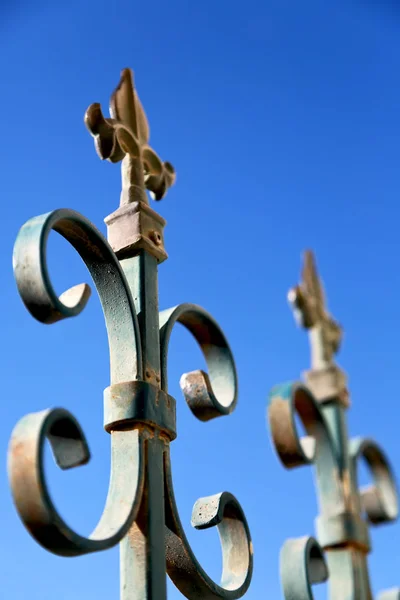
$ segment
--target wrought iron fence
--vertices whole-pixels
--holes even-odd
[[[195,416],[203,422],[231,413],[237,403],[237,376],[232,352],[220,327],[204,309],[193,304],[183,304],[158,313],[158,264],[167,259],[163,236],[164,220],[150,205],[146,190],[159,202],[175,182],[175,170],[169,162],[163,162],[150,146],[148,122],[133,84],[132,72],[123,70],[120,82],[110,101],[110,118],[104,117],[99,104],[91,104],[84,117],[99,156],[114,163],[122,161],[122,189],[119,209],[106,218],[108,242],[86,218],[74,211],[61,209],[29,220],[20,230],[14,249],[14,268],[18,289],[26,308],[40,322],[50,324],[80,314],[90,297],[90,286],[82,283],[57,296],[52,286],[46,264],[46,243],[51,230],[56,231],[74,247],[88,267],[99,294],[107,326],[110,357],[110,386],[104,391],[104,427],[111,437],[111,476],[106,506],[98,525],[88,539],[77,534],[63,521],[51,499],[43,468],[45,441],[50,442],[57,465],[64,470],[86,463],[89,457],[85,436],[75,417],[63,408],[30,414],[22,418],[13,431],[9,451],[9,476],[16,509],[30,534],[47,550],[61,556],[77,556],[121,545],[121,600],[166,599],[166,572],[182,594],[191,599],[235,599],[244,596],[252,579],[253,549],[246,518],[238,501],[228,492],[199,499],[193,508],[192,523],[198,530],[217,526],[223,551],[223,570],[220,584],[213,581],[198,563],[183,530],[174,498],[169,445],[176,437],[175,399],[168,393],[167,366],[169,338],[175,323],[182,323],[200,344],[209,372],[198,370],[184,375],[181,380],[182,393]],[[273,441],[281,461],[288,468],[314,463],[321,514],[316,521],[316,537],[287,540],[281,551],[282,589],[287,600],[312,599],[311,585],[329,579],[332,600],[372,599],[366,557],[371,548],[367,523],[375,525],[396,519],[398,512],[396,487],[387,459],[379,447],[367,438],[347,439],[346,417],[349,401],[345,375],[333,360],[341,343],[341,329],[327,311],[313,256],[310,252],[306,254],[302,283],[290,292],[289,299],[301,325],[309,331],[312,358],[310,370],[305,373],[305,383],[289,383],[275,387],[271,393],[268,414]],[[362,457],[371,469],[375,484],[360,491],[357,480],[357,460]],[[400,590],[394,589],[380,594],[380,600],[400,600]],[[297,427],[297,416],[302,422],[307,434],[302,438]]]

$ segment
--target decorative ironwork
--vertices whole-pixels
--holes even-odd
[[[286,541],[281,552],[281,577],[286,600],[304,600],[313,598],[311,586],[329,579],[329,597],[333,600],[373,600],[366,559],[371,547],[368,526],[394,521],[398,515],[397,491],[391,469],[385,454],[375,442],[367,438],[348,439],[345,410],[350,406],[345,373],[335,364],[334,357],[339,349],[342,333],[340,326],[329,315],[325,304],[322,284],[318,276],[312,252],[306,252],[302,283],[289,292],[289,300],[300,323],[309,333],[311,348],[311,370],[305,373],[305,384],[295,382],[276,386],[271,392],[268,415],[274,445],[284,466],[289,469],[308,464],[315,465],[320,514],[316,521],[317,538],[300,538]],[[375,483],[364,489],[358,489],[357,464],[361,457],[367,463]],[[379,594],[379,600],[400,600],[400,589],[396,588]],[[306,436],[302,437],[297,428],[296,417],[300,419],[306,431]]]
[[[237,374],[231,350],[218,324],[204,309],[191,303],[158,312],[158,265],[168,258],[164,244],[164,220],[150,205],[147,192],[156,200],[161,200],[175,181],[175,170],[169,162],[163,162],[149,144],[149,124],[133,84],[132,71],[125,69],[110,102],[110,118],[105,118],[98,103],[90,105],[84,119],[101,159],[122,163],[122,189],[119,208],[106,218],[108,242],[88,220],[73,210],[62,209],[30,219],[20,230],[14,249],[14,269],[18,290],[28,311],[40,322],[48,324],[79,315],[92,294],[88,284],[78,284],[57,297],[46,268],[47,239],[52,229],[65,238],[78,252],[88,268],[98,292],[105,317],[110,353],[110,385],[104,392],[104,428],[111,436],[111,475],[105,509],[94,532],[86,538],[77,534],[60,516],[49,492],[43,468],[45,441],[50,442],[57,465],[64,470],[88,463],[90,456],[85,436],[76,418],[65,409],[53,409],[27,415],[15,426],[10,443],[8,469],[16,509],[29,532],[44,548],[60,556],[77,556],[121,545],[121,600],[166,599],[166,572],[186,598],[208,600],[242,598],[251,582],[253,550],[246,518],[236,498],[227,492],[199,499],[193,507],[192,525],[198,529],[218,526],[223,554],[223,573],[219,585],[212,580],[197,561],[185,535],[174,498],[169,445],[176,437],[176,401],[168,392],[167,367],[169,339],[175,323],[182,323],[198,342],[206,360],[208,372],[198,370],[181,376],[181,391],[194,415],[203,422],[232,413],[237,403]],[[310,333],[311,367],[304,375],[305,383],[286,383],[272,389],[268,416],[274,444],[283,465],[288,468],[314,463],[321,515],[316,520],[317,536],[288,540],[281,550],[281,572],[285,600],[312,600],[312,585],[329,580],[331,600],[372,600],[367,561],[371,547],[368,526],[393,521],[398,517],[397,490],[388,460],[378,445],[370,439],[347,437],[346,411],[350,404],[345,372],[334,362],[342,340],[342,328],[329,314],[312,252],[306,252],[302,282],[288,293],[297,321]],[[357,462],[362,457],[373,475],[374,484],[365,489],[358,489]],[[379,600],[400,600],[400,587],[381,593]],[[302,422],[307,434],[302,438],[297,428],[296,417]]]
[[[67,469],[84,464],[90,459],[84,434],[77,420],[65,409],[55,409],[27,415],[15,427],[10,444],[8,470],[15,504],[21,518],[31,535],[46,549],[61,556],[75,556],[107,549],[121,543],[121,600],[166,599],[166,571],[179,590],[190,599],[235,599],[243,596],[249,585],[252,572],[252,546],[245,516],[236,498],[227,492],[198,500],[193,507],[192,523],[198,530],[218,526],[223,552],[223,574],[219,585],[210,579],[195,558],[181,525],[173,491],[169,445],[176,436],[175,399],[168,393],[167,374],[168,343],[174,325],[178,322],[185,326],[200,345],[208,366],[208,373],[199,370],[183,375],[180,383],[187,403],[197,419],[205,421],[233,412],[237,399],[237,377],[232,353],[221,329],[208,313],[196,305],[184,304],[158,313],[158,264],[167,258],[164,246],[163,229],[166,222],[149,205],[146,189],[159,201],[176,179],[171,163],[162,162],[148,144],[149,128],[145,114],[134,89],[131,70],[123,70],[120,83],[111,99],[110,118],[104,118],[99,104],[90,105],[84,120],[94,139],[99,156],[112,162],[122,161],[122,190],[119,209],[106,218],[108,241],[81,215],[71,210],[62,209],[29,220],[19,232],[14,251],[14,267],[18,290],[27,309],[40,322],[49,324],[80,314],[91,295],[88,284],[77,285],[58,297],[52,287],[46,264],[46,244],[51,229],[58,232],[75,248],[87,266],[99,294],[105,317],[110,351],[110,386],[104,391],[104,427],[111,436],[111,477],[105,509],[97,527],[88,538],[78,535],[63,521],[51,499],[43,469],[44,440],[50,441],[58,467]]]

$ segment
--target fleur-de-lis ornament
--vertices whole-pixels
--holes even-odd
[[[88,129],[95,139],[96,148],[100,158],[115,163],[123,160],[123,186],[121,198],[121,206],[136,200],[147,201],[143,192],[143,182],[155,200],[161,200],[175,181],[175,170],[169,162],[162,162],[154,150],[149,146],[150,130],[146,116],[133,83],[133,75],[131,69],[123,69],[120,82],[112,96],[110,103],[110,118],[105,118],[98,103],[91,104],[85,115],[85,123]]]
[[[304,257],[304,262],[302,274],[302,282],[289,291],[288,298],[293,307],[296,319],[301,326],[314,332],[311,338],[312,368],[317,369],[332,364],[333,359],[339,350],[342,339],[342,329],[329,313],[327,309],[323,286],[318,274],[313,253],[306,250]]]
[[[304,260],[301,283],[291,289],[288,294],[288,300],[292,307],[296,320],[300,326],[308,330],[311,353],[311,369],[304,374],[306,382],[317,398],[326,398],[330,396],[339,397],[344,406],[348,406],[349,398],[345,373],[341,370],[335,362],[335,357],[339,350],[341,345],[343,334],[342,328],[333,318],[328,311],[322,282],[318,274],[313,253],[307,250],[304,255]]]

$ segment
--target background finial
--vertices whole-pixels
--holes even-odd
[[[327,309],[323,286],[318,274],[313,253],[309,250],[304,253],[304,263],[302,273],[302,280],[300,284],[290,290],[288,296],[289,301],[292,306],[296,319],[301,326],[310,331],[310,337],[312,364],[312,369],[321,369],[333,364],[335,354],[339,351],[342,338],[342,327],[332,318]]]

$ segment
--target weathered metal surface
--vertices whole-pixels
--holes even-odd
[[[108,233],[108,240],[112,248],[120,260],[131,255],[139,250],[145,250],[156,258],[159,264],[168,258],[164,245],[164,236],[163,231],[166,223],[164,219],[149,206],[143,202],[135,201],[131,203],[121,207],[116,211],[105,219]]]
[[[146,202],[144,186],[151,192],[155,200],[161,200],[175,180],[175,171],[171,163],[162,161],[153,149],[149,145],[150,130],[146,116],[133,84],[133,75],[130,69],[123,69],[120,82],[112,96],[110,103],[110,118],[104,118],[99,103],[92,104],[87,110],[85,116],[85,124],[95,140],[95,147],[100,158],[114,163],[123,160],[121,205],[128,204],[136,200]]]
[[[166,557],[168,574],[179,590],[188,598],[194,599],[215,600],[219,598],[233,599],[242,597],[249,586],[252,574],[253,552],[248,526],[243,512],[237,500],[229,493],[225,493],[200,499],[195,503],[192,514],[192,524],[200,530],[217,525],[222,547],[223,563],[223,571],[220,584],[216,584],[206,573],[196,559],[187,539],[180,521],[173,492],[169,452],[165,454],[165,475],[166,487],[165,491],[166,507]]]
[[[136,423],[142,423],[149,424],[172,440],[176,438],[176,403],[175,399],[156,386],[144,381],[132,381],[124,383],[116,384],[107,388],[104,392],[104,428],[110,432],[120,429],[124,429]]]
[[[183,393],[190,408],[198,419],[205,421],[221,416],[229,414],[234,410],[237,400],[237,376],[233,356],[225,337],[215,320],[201,307],[191,304],[182,304],[160,313],[160,338],[162,362],[161,367],[161,379],[163,388],[167,390],[167,366],[168,346],[173,327],[178,322],[186,327],[197,341],[203,353],[207,363],[208,373],[199,370],[183,375],[180,382]]]
[[[15,244],[13,259],[14,271],[19,292],[26,307],[33,316],[42,323],[51,324],[66,318],[77,316],[84,308],[89,298],[91,288],[86,284],[81,284],[72,288],[58,298],[51,284],[46,263],[46,247],[49,234],[52,229],[63,236],[78,252],[88,267],[99,295],[105,317],[109,343],[111,379],[112,384],[139,379],[142,374],[142,355],[140,341],[139,325],[131,292],[122,268],[106,240],[83,216],[71,210],[61,209],[50,213],[31,219],[21,228]]]
[[[313,253],[306,251],[301,283],[290,290],[288,294],[289,301],[292,306],[296,320],[303,327],[308,330],[311,350],[311,370],[304,373],[305,381],[317,399],[321,402],[329,402],[331,398],[341,402],[346,408],[349,404],[349,398],[345,373],[334,363],[334,357],[339,350],[342,340],[343,334],[341,326],[334,320],[327,310],[323,287],[317,273]]]
[[[286,600],[312,600],[311,584],[323,581],[329,571],[329,597],[333,600],[373,600],[367,564],[367,556],[371,548],[368,526],[394,521],[398,515],[398,502],[396,486],[388,460],[378,445],[372,440],[360,438],[349,439],[346,425],[347,390],[344,386],[345,376],[333,361],[338,348],[342,331],[325,310],[322,288],[311,253],[307,253],[302,285],[295,287],[289,297],[296,310],[299,321],[310,333],[312,368],[305,375],[307,385],[300,383],[288,383],[277,386],[271,391],[268,412],[268,418],[274,445],[285,468],[293,468],[307,464],[315,464],[316,484],[321,515],[316,520],[317,543],[313,538],[287,541],[281,553],[282,584]],[[357,464],[360,457],[367,463],[374,483],[366,489],[358,489]],[[400,589],[395,588],[379,595],[380,600],[394,600],[400,598]],[[301,420],[307,435],[301,438],[296,425],[296,416]],[[310,390],[317,379],[318,398]],[[318,567],[315,575],[315,563]]]
[[[113,432],[111,447],[111,474],[108,494],[105,509],[97,526],[89,538],[85,538],[74,532],[64,521],[54,505],[45,479],[44,460],[44,445],[46,437],[51,444],[56,462],[61,469],[68,469],[87,463],[90,456],[85,437],[78,423],[70,413],[63,409],[55,409],[27,415],[19,422],[14,430],[10,444],[8,467],[14,500],[19,514],[31,535],[44,547],[55,554],[63,556],[77,556],[110,548],[119,542],[126,534],[138,511],[138,505],[143,489],[143,473],[144,451],[143,444],[136,429],[125,433]]]
[[[30,220],[22,227],[15,245],[14,266],[17,285],[25,306],[35,318],[44,323],[51,323],[80,314],[89,299],[90,289],[87,284],[79,284],[58,297],[53,290],[46,267],[46,241],[52,229],[64,236],[79,253],[89,269],[100,297],[105,317],[110,351],[110,385],[104,392],[104,424],[112,440],[110,486],[105,509],[97,527],[89,538],[80,537],[60,517],[50,497],[43,470],[43,446],[46,438],[50,441],[56,461],[63,470],[89,461],[89,452],[83,432],[74,417],[63,408],[27,415],[15,427],[10,444],[8,470],[15,503],[23,523],[39,543],[55,554],[73,556],[104,550],[121,543],[121,600],[166,599],[166,571],[183,594],[192,599],[236,599],[244,595],[250,583],[252,572],[252,544],[245,516],[237,500],[227,492],[198,500],[193,510],[192,524],[199,529],[218,526],[223,554],[223,572],[219,585],[210,579],[194,556],[181,525],[173,493],[169,445],[176,436],[175,399],[167,393],[167,361],[169,337],[176,321],[182,323],[198,341],[206,360],[209,372],[197,371],[182,376],[181,387],[191,410],[202,421],[229,414],[237,403],[237,377],[232,353],[220,328],[208,313],[196,305],[186,304],[158,313],[158,264],[167,257],[163,237],[164,220],[150,208],[145,188],[159,201],[175,180],[175,172],[170,163],[163,163],[148,144],[149,132],[148,123],[134,88],[131,71],[125,70],[111,100],[111,119],[103,118],[99,104],[90,106],[84,118],[101,158],[115,162],[122,161],[122,190],[119,209],[106,219],[109,242],[82,216],[70,210],[60,210]]]
[[[342,330],[340,326],[332,317],[327,310],[322,283],[318,276],[313,255],[310,251],[305,251],[304,264],[301,283],[290,290],[288,296],[289,301],[293,306],[295,316],[300,325],[310,331],[311,351],[311,358],[312,368],[316,370],[332,364],[335,354],[339,351],[342,339]]]
[[[281,552],[280,560],[281,570],[281,577],[284,595],[287,600],[309,600],[312,596],[311,586],[314,584],[323,583],[328,579],[328,571],[323,556],[321,548],[314,538],[310,537],[305,537],[301,538],[287,540],[283,546]]]

